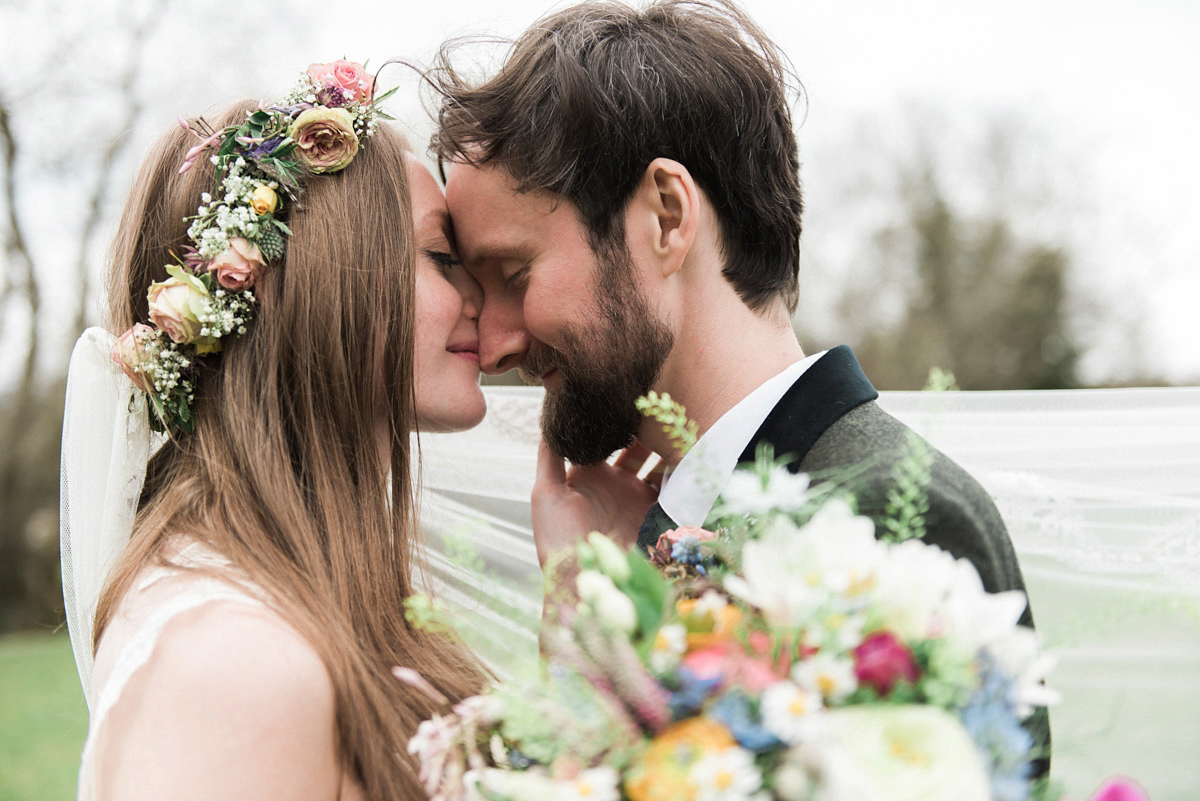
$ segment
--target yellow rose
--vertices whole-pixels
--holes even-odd
[[[270,213],[276,210],[278,206],[278,197],[275,191],[269,186],[265,184],[259,184],[252,194],[251,205],[255,212],[260,215]]]

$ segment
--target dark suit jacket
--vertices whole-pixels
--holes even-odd
[[[776,457],[790,456],[789,470],[808,473],[815,483],[838,480],[854,495],[859,512],[875,520],[881,533],[888,491],[896,484],[897,468],[911,457],[914,440],[930,450],[931,464],[924,540],[972,563],[977,569],[988,592],[1026,589],[1008,532],[990,496],[965,470],[916,435],[913,430],[879,408],[875,401],[878,395],[847,346],[838,346],[808,368],[777,404],[741,455],[740,462],[754,461],[759,443],[772,444]],[[670,522],[656,504],[639,533],[639,544],[648,548]],[[1029,720],[1028,729],[1037,741],[1049,747],[1049,723],[1043,708]],[[1048,758],[1034,764],[1035,775],[1045,775],[1049,766]],[[1027,607],[1020,623],[1033,628],[1032,611]]]

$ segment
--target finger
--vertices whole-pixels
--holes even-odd
[[[613,462],[613,466],[636,474],[654,453],[639,441],[635,441],[623,450]]]
[[[643,479],[646,484],[657,490],[661,490],[663,482],[665,478],[667,468],[666,463],[661,461],[649,470]]]
[[[535,485],[543,489],[554,487],[561,487],[566,485],[566,467],[563,459],[554,453],[544,439],[539,439],[537,466],[535,476]]]

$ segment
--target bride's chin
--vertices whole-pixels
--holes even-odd
[[[439,433],[448,433],[464,431],[475,427],[481,423],[487,411],[486,404],[482,391],[477,387],[473,396],[469,395],[458,399],[454,405],[424,412],[418,410],[417,421],[418,432]]]

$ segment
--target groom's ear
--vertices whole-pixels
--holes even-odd
[[[627,232],[642,239],[641,244],[658,263],[664,277],[674,273],[680,268],[696,237],[700,203],[699,189],[688,171],[680,162],[665,158],[656,158],[648,166],[630,207],[635,216],[633,220],[627,220]]]

